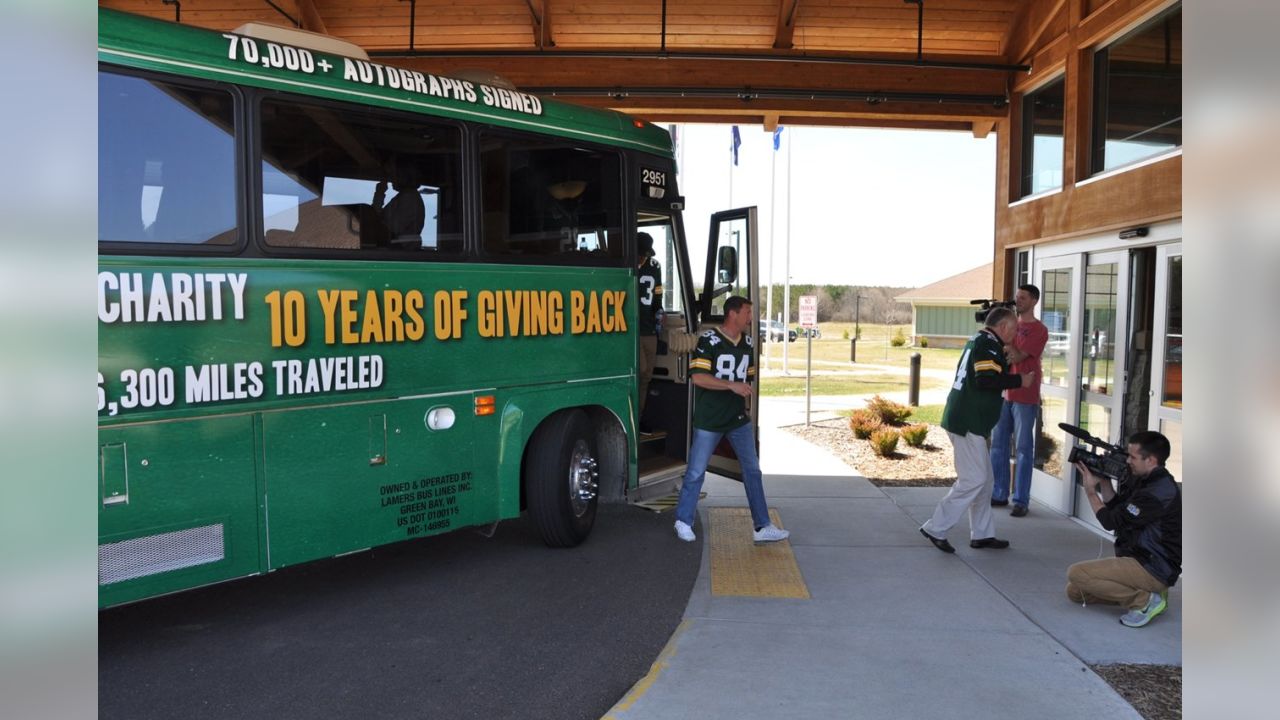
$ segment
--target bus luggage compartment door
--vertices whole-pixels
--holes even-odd
[[[243,415],[102,429],[99,433],[99,605],[106,606],[256,573],[260,570],[252,417]]]
[[[491,478],[483,482],[471,462],[476,433],[497,425],[493,418],[475,416],[472,395],[468,393],[438,397],[271,412],[263,414],[263,433],[269,555],[272,569],[495,520],[498,497]]]

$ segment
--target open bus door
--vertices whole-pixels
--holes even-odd
[[[723,302],[733,294],[751,299],[754,308],[758,311],[760,304],[757,297],[759,293],[757,251],[757,208],[753,206],[714,213],[711,217],[706,269],[702,293],[699,298],[699,309],[702,331],[722,323],[724,317]],[[708,471],[742,481],[741,465],[727,438],[723,438],[708,462]],[[751,380],[756,393],[748,403],[748,411],[752,420],[757,448],[759,444],[759,349],[758,322],[752,322],[748,331],[752,346],[752,364],[757,370]]]

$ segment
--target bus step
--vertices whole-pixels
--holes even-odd
[[[637,507],[641,507],[654,512],[661,512],[674,509],[678,501],[679,495],[679,491],[663,496],[662,496],[634,503]],[[706,498],[706,493],[702,491],[699,495],[699,500]]]
[[[668,435],[667,431],[658,430],[660,431],[642,432],[639,435],[639,441],[642,443],[648,443],[666,439]]]

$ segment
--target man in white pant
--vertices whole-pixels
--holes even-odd
[[[1003,348],[1016,336],[1017,316],[1006,307],[992,309],[985,320],[985,326],[966,343],[958,365],[956,375],[943,412],[941,424],[952,442],[957,481],[919,531],[941,551],[954,554],[955,548],[947,541],[947,534],[967,509],[970,523],[971,547],[977,549],[1005,549],[1010,542],[996,537],[990,501],[994,481],[989,449],[990,435],[999,418],[1003,403],[1002,392],[1007,389],[1030,386],[1036,380],[1035,373],[1010,374]]]

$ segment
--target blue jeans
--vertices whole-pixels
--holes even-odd
[[[723,434],[696,428],[693,429],[687,470],[684,476],[676,513],[676,519],[692,526],[696,515],[696,507],[704,480],[709,459],[722,436],[727,436],[742,466],[743,482],[755,529],[769,524],[767,502],[763,491],[762,478],[755,442],[753,426],[749,423]]]
[[[993,430],[990,454],[994,478],[992,501],[1009,501],[1010,479],[1009,475],[1010,435],[1016,436],[1016,475],[1012,503],[1024,507],[1029,506],[1034,454],[1034,434],[1038,405],[1007,401],[1003,403],[999,421]]]

